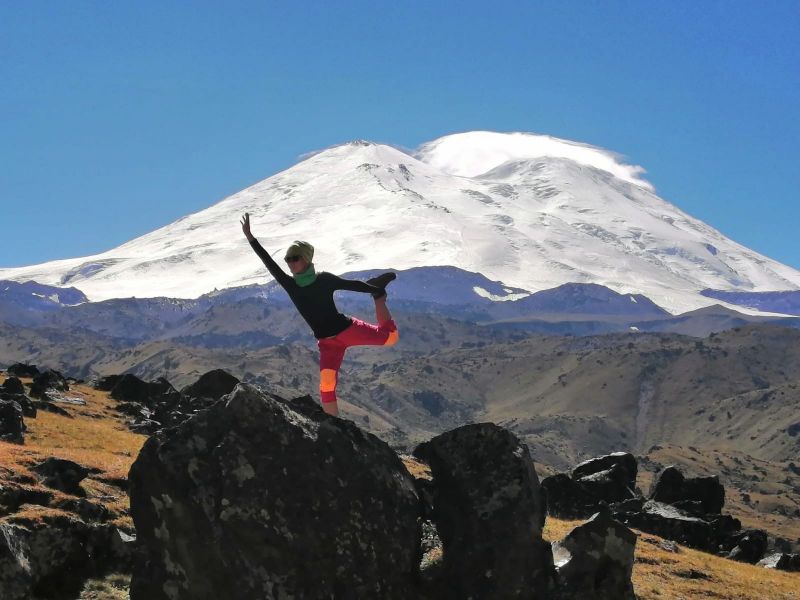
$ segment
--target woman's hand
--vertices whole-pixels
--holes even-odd
[[[242,230],[245,236],[249,241],[255,238],[254,237],[251,232],[250,229],[249,213],[245,213],[244,216],[240,222],[242,226]]]

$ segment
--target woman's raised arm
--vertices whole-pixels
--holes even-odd
[[[284,272],[261,245],[258,241],[252,234],[250,228],[249,213],[245,213],[241,221],[242,229],[244,234],[252,248],[266,266],[272,276],[281,286],[286,287],[286,284],[292,281],[292,278]]]

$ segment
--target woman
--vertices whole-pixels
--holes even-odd
[[[285,260],[292,274],[291,278],[282,270],[250,232],[249,213],[245,213],[241,223],[244,234],[255,252],[262,260],[273,277],[286,291],[301,315],[310,326],[317,340],[320,353],[320,393],[323,410],[330,415],[338,416],[338,406],[335,392],[338,376],[338,372],[347,348],[356,345],[394,345],[398,339],[398,331],[386,305],[386,296],[385,286],[397,276],[389,271],[365,282],[343,279],[327,272],[316,273],[313,261],[314,247],[303,241],[295,241],[286,252]],[[352,317],[341,314],[335,306],[332,294],[337,290],[345,290],[372,293],[375,303],[377,325],[373,325]]]

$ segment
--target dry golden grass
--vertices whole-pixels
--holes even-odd
[[[64,396],[85,400],[85,406],[59,403],[73,418],[39,410],[36,418],[25,418],[27,429],[24,446],[0,441],[0,485],[6,480],[38,487],[38,477],[28,469],[50,456],[72,460],[88,468],[98,470],[80,484],[88,499],[102,503],[119,516],[114,522],[130,529],[132,522],[126,514],[129,504],[126,492],[107,482],[126,479],[130,467],[147,437],[128,431],[122,416],[113,409],[115,403],[108,394],[83,385],[74,385]],[[48,514],[59,514],[58,509],[47,509],[25,505],[15,516],[31,518]],[[49,490],[54,494],[53,505],[68,496],[55,490]],[[23,383],[30,383],[29,379],[22,378]],[[0,375],[0,385],[6,376]]]
[[[93,579],[87,580],[78,600],[129,600],[128,588],[130,587],[130,575],[115,573],[98,579]]]
[[[429,466],[421,462],[410,456],[404,455],[402,458],[402,462],[411,475],[416,478],[430,480],[432,479],[431,471]]]

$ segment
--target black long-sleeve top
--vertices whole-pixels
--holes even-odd
[[[333,293],[338,290],[372,293],[381,291],[382,289],[362,281],[344,279],[328,272],[320,272],[313,283],[303,287],[299,286],[293,277],[284,272],[254,237],[250,242],[251,247],[262,260],[272,276],[286,291],[301,315],[310,326],[316,338],[335,336],[351,325],[352,319],[338,311],[333,300]]]

